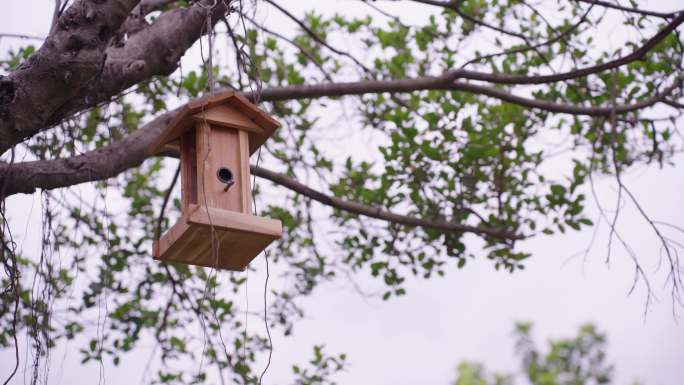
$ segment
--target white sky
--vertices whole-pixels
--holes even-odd
[[[470,261],[463,271],[448,271],[445,278],[435,278],[428,281],[409,279],[407,296],[387,302],[363,299],[348,285],[325,285],[303,303],[308,318],[296,325],[293,339],[275,334],[273,364],[265,379],[266,384],[284,383],[290,376],[290,365],[308,360],[314,344],[325,343],[328,353],[345,352],[349,355],[350,369],[336,378],[340,384],[447,384],[455,378],[455,365],[462,360],[484,361],[490,370],[515,371],[519,362],[513,356],[512,328],[515,320],[535,321],[535,335],[541,342],[548,338],[573,335],[581,323],[592,321],[609,335],[609,360],[616,364],[615,384],[626,384],[637,378],[649,385],[679,385],[684,380],[684,326],[674,321],[668,289],[664,287],[664,271],[656,271],[658,243],[633,206],[627,206],[622,214],[620,229],[653,278],[653,288],[658,299],[644,319],[644,291],[641,285],[632,296],[626,296],[632,281],[633,266],[624,250],[616,246],[610,266],[605,264],[608,229],[604,226],[600,229],[593,249],[586,260],[568,258],[588,246],[592,231],[535,239],[525,244],[533,255],[524,271],[512,275],[494,271],[492,263],[484,260]],[[663,169],[643,168],[629,172],[624,179],[652,218],[683,226],[681,217],[684,187],[683,166]],[[47,31],[53,5],[51,1],[3,0],[3,11],[0,15],[0,32],[44,35]],[[71,344],[66,355],[61,347],[52,352],[51,383],[92,384],[98,377],[98,364],[80,365],[79,345]],[[15,196],[7,202],[20,235],[26,222],[31,232],[38,232],[40,204],[38,196]],[[139,382],[150,347],[146,346],[124,360],[120,368],[106,367],[107,385]],[[257,272],[250,274],[250,309],[259,309],[263,275],[263,259],[256,259]],[[598,181],[599,198],[604,205],[614,206],[615,188],[612,179]],[[0,352],[0,379],[8,372],[13,363],[11,352]],[[392,11],[409,19],[416,16],[411,8],[402,3],[393,3]],[[652,9],[670,10],[677,5],[677,0],[650,2]],[[338,7],[342,2],[316,2],[319,10]],[[344,1],[344,12],[356,12],[359,4]],[[2,56],[11,42],[4,39],[0,44]],[[306,2],[281,2],[301,9]],[[250,327],[258,331],[262,324],[250,320]],[[361,284],[372,287],[374,283],[360,276]],[[592,204],[589,216],[594,220],[598,215]],[[24,384],[22,375],[11,384]],[[277,279],[270,284],[281,286]]]

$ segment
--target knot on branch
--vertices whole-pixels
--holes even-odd
[[[68,30],[72,27],[79,25],[80,13],[79,8],[71,6],[73,7],[68,7],[58,20],[58,27],[64,30]]]
[[[131,74],[133,73],[142,72],[145,68],[146,64],[144,60],[134,60],[126,65],[125,69],[125,73]]]
[[[13,81],[9,80],[4,76],[0,76],[0,105],[4,105],[12,103],[14,100],[16,95],[16,91],[15,86]]]
[[[110,38],[114,35],[114,31],[106,25],[102,25],[98,30],[98,34],[97,36],[100,41],[105,42],[109,41]]]
[[[89,6],[86,6],[84,9],[84,17],[86,21],[91,22],[95,20],[96,18],[96,11],[93,7]]]

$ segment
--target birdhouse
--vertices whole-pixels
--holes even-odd
[[[252,215],[252,209],[249,158],[273,133],[280,125],[269,116],[242,96],[233,92],[227,92],[186,104],[150,148],[150,153],[155,154],[167,151],[176,151],[180,152],[181,174],[182,218],[152,245],[154,259],[238,271],[242,271],[262,251],[272,242],[282,236],[282,225],[280,221]]]

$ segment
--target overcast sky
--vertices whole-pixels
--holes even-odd
[[[459,271],[452,269],[445,277],[428,280],[409,279],[407,296],[386,302],[377,299],[363,300],[348,284],[325,285],[303,303],[308,318],[296,325],[294,339],[275,335],[273,364],[266,378],[265,384],[283,383],[289,376],[291,364],[309,359],[312,345],[324,343],[329,353],[344,352],[349,355],[350,369],[337,378],[342,385],[379,384],[383,385],[446,384],[455,378],[455,365],[462,360],[484,361],[492,371],[515,371],[519,362],[514,358],[511,331],[516,320],[534,320],[537,340],[573,335],[583,322],[595,322],[609,337],[609,360],[616,364],[616,384],[626,384],[637,378],[649,385],[680,385],[684,380],[684,326],[674,320],[668,286],[664,287],[664,271],[657,270],[659,244],[633,206],[626,206],[622,215],[620,231],[634,249],[652,278],[653,288],[658,299],[644,318],[645,287],[639,286],[631,296],[627,295],[633,276],[633,264],[624,250],[616,247],[609,265],[605,263],[608,229],[604,226],[600,228],[593,248],[586,259],[570,257],[589,246],[592,231],[535,239],[524,244],[533,255],[525,270],[512,275],[495,271],[490,261],[478,260]],[[624,179],[652,218],[683,226],[682,213],[684,182],[684,166],[662,169],[642,167],[628,172]],[[3,10],[0,16],[0,32],[44,36],[49,29],[52,1],[3,0]],[[92,384],[98,376],[98,364],[80,365],[79,346],[70,345],[65,355],[61,346],[52,353],[51,383]],[[8,204],[15,231],[27,240],[26,247],[30,247],[31,234],[22,234],[26,224],[35,237],[39,230],[40,201],[38,195],[10,197]],[[150,346],[123,360],[122,367],[106,367],[107,385],[126,384],[139,381]],[[250,307],[257,310],[263,281],[263,259],[254,261],[258,271],[250,275]],[[602,204],[614,205],[615,183],[609,178],[598,180],[597,188]],[[393,2],[392,11],[408,19],[416,17],[415,8]],[[14,362],[9,352],[0,352],[0,378],[9,371]],[[678,1],[650,1],[650,9],[671,10]],[[4,57],[8,47],[18,42],[4,39],[0,44],[0,54]],[[344,2],[345,12],[356,12],[362,9],[354,2]],[[333,8],[342,2],[315,2],[319,9]],[[362,286],[373,288],[375,283],[360,276]],[[597,219],[597,211],[592,203],[589,218]],[[300,9],[305,2],[287,1]],[[263,19],[277,21],[277,16],[266,14]],[[249,327],[258,330],[262,325],[252,321]],[[20,375],[12,384],[25,383]],[[276,280],[271,283],[276,287],[284,285]]]

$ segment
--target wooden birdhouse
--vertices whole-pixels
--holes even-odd
[[[149,152],[156,154],[166,151],[176,151],[180,152],[181,172],[182,218],[153,244],[153,255],[155,259],[237,271],[241,271],[262,251],[273,241],[281,237],[282,225],[280,221],[252,215],[252,209],[249,158],[273,133],[279,124],[241,95],[233,92],[226,92],[185,105],[151,147]]]

